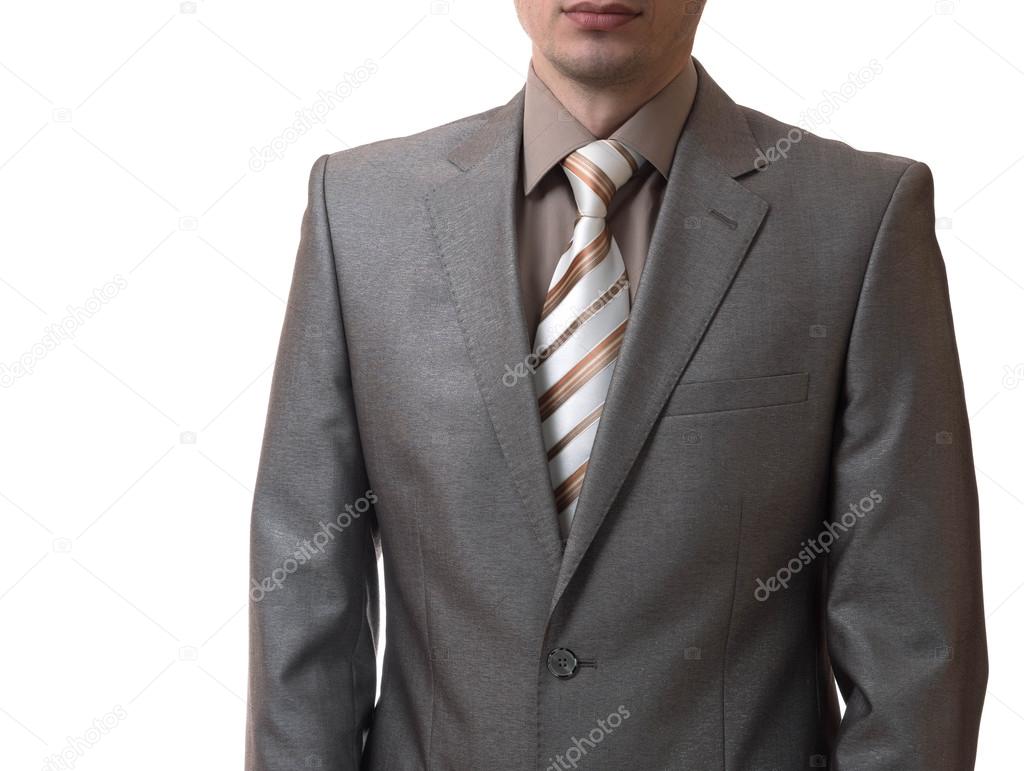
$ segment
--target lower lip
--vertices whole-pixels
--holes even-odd
[[[600,13],[577,11],[570,11],[565,14],[578,26],[584,29],[597,30],[610,30],[623,25],[636,18],[637,14],[613,13]]]

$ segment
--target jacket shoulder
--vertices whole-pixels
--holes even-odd
[[[446,158],[456,146],[485,123],[501,107],[497,106],[484,111],[470,115],[408,135],[386,138],[328,154],[326,164],[325,174],[328,179],[342,175],[348,177],[370,174],[379,181],[383,178],[400,178],[408,182],[418,179],[435,179],[437,172],[451,165]]]
[[[881,186],[890,190],[910,167],[921,162],[911,158],[885,152],[861,150],[841,141],[820,136],[806,127],[787,123],[748,107],[740,108],[761,150],[757,168],[762,171],[780,172],[786,176],[813,177],[820,183],[856,188]]]

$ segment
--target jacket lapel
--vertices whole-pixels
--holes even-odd
[[[425,198],[432,228],[455,303],[459,322],[474,367],[477,383],[511,474],[555,575],[563,555],[533,384],[525,365],[530,349],[521,296],[516,255],[516,201],[521,192],[519,173],[524,90],[520,90],[505,106],[496,109],[486,123],[459,145],[447,158],[461,171],[432,190]]]
[[[697,62],[699,85],[693,108],[680,137],[619,358],[609,390],[574,517],[551,604],[553,610],[580,563],[626,479],[668,397],[683,372],[743,260],[767,212],[768,204],[734,179],[754,169],[758,146],[740,110]]]

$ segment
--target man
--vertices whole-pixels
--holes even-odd
[[[582,3],[518,0],[518,14],[534,45],[528,81],[506,105],[418,134],[323,156],[315,162],[274,379],[253,509],[248,767],[251,771],[465,769],[801,769],[962,771],[972,767],[987,670],[980,577],[977,500],[969,432],[943,262],[934,236],[932,177],[926,165],[813,137],[733,102],[689,54],[701,8],[675,0]],[[374,704],[379,558],[384,560],[388,637],[379,700]]]

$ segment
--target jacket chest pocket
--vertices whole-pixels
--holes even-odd
[[[809,375],[804,372],[698,382],[680,382],[672,392],[663,412],[664,417],[768,407],[803,402],[808,398]]]

